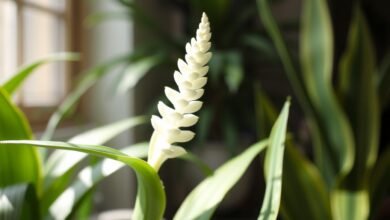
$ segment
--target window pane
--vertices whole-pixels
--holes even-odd
[[[17,17],[16,13],[17,13],[15,2],[11,1],[0,1],[0,83],[4,82],[7,79],[16,71],[17,63]]]
[[[66,0],[24,0],[27,2],[31,3],[48,8],[54,9],[61,10],[65,9],[65,4]]]
[[[41,58],[45,57],[54,52],[64,51],[65,45],[64,31],[65,27],[64,23],[60,18],[48,13],[38,10],[26,8],[23,12],[24,22],[24,63],[29,63]],[[58,104],[65,94],[66,87],[65,72],[64,64],[59,62],[45,65],[39,68],[27,81],[23,89],[22,98],[22,104],[25,106],[52,106]]]

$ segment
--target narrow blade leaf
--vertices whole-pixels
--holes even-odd
[[[370,34],[366,22],[360,9],[356,7],[353,22],[352,20],[348,41],[348,46],[341,63],[340,70],[341,97],[354,133],[355,147],[355,157],[352,169],[341,183],[333,194],[332,204],[334,205],[333,209],[335,213],[336,219],[343,219],[347,218],[358,219],[367,219],[369,214],[369,203],[368,188],[369,174],[376,160],[379,141],[379,121],[380,114],[378,97],[375,82],[375,55]]]
[[[272,11],[269,5],[269,0],[257,0],[258,9],[259,15],[263,24],[266,30],[270,36],[275,46],[276,51],[277,51],[286,73],[286,75],[301,105],[306,113],[311,114],[311,107],[310,103],[307,98],[301,78],[299,74],[299,67],[296,61],[292,59],[291,53],[288,48],[286,43],[283,38],[281,31],[278,26],[271,12]]]
[[[306,89],[314,109],[316,120],[320,129],[319,138],[315,143],[322,143],[321,146],[315,144],[315,158],[328,186],[331,187],[335,185],[336,177],[341,173],[345,175],[352,168],[354,153],[354,145],[352,137],[352,132],[349,124],[337,101],[336,97],[333,91],[331,81],[331,76],[333,64],[333,35],[330,18],[327,5],[325,0],[305,0],[303,3],[302,27],[300,41],[300,54],[303,78]]]
[[[207,178],[198,185],[186,198],[175,215],[174,220],[188,219],[197,219],[204,218],[206,215],[208,220],[216,208],[228,192],[237,182],[241,177],[252,161],[267,145],[267,140],[264,140],[253,145],[238,156],[228,161],[215,171],[213,175]]]
[[[283,217],[288,220],[291,219],[306,219],[327,220],[332,219],[329,196],[328,195],[325,184],[317,168],[310,161],[306,160],[290,142],[288,142],[286,148],[286,152],[283,169],[282,195],[281,212]]]
[[[56,128],[65,115],[71,110],[83,94],[99,80],[103,76],[109,72],[109,70],[119,64],[130,62],[133,57],[132,55],[125,55],[127,56],[122,56],[114,59],[108,62],[97,67],[91,69],[84,74],[75,88],[66,98],[61,104],[54,114],[50,118],[44,133],[41,138],[43,140],[50,140],[52,137]]]
[[[51,205],[49,209],[49,216],[55,219],[69,219],[72,214],[76,212],[82,203],[84,199],[100,181],[114,173],[120,169],[125,166],[125,164],[114,160],[108,159],[103,159],[96,164],[92,166],[87,167],[81,170],[77,176],[76,180],[74,180],[70,187],[69,187],[61,193]],[[122,149],[121,152],[133,157],[142,158],[146,157],[148,152],[148,143],[141,143]]]
[[[7,81],[3,84],[3,88],[10,94],[13,94],[20,86],[31,73],[38,68],[43,65],[51,62],[60,61],[75,61],[79,60],[79,54],[75,53],[66,52],[62,53],[53,54],[43,59],[42,59],[30,64],[23,67]]]
[[[43,203],[42,207],[44,211],[53,201],[65,188],[70,178],[73,174],[77,164],[83,160],[87,155],[79,152],[60,150],[56,150],[51,154],[46,163],[44,185],[45,187],[43,197]],[[119,134],[133,127],[141,124],[145,122],[146,118],[142,116],[139,116],[112,123],[86,132],[78,135],[70,139],[69,142],[75,144],[87,144],[100,145],[105,143]]]
[[[158,175],[153,168],[144,161],[135,157],[131,157],[115,149],[107,147],[94,145],[80,145],[63,142],[45,141],[0,141],[1,147],[10,147],[17,146],[22,144],[31,146],[42,147],[53,149],[59,149],[77,151],[101,157],[105,157],[125,163],[136,172],[138,185],[138,193],[140,196],[141,209],[145,220],[153,220],[162,219],[166,202],[164,189]],[[74,199],[75,194],[72,194],[68,199]]]
[[[269,139],[268,148],[266,154],[265,162],[266,184],[266,188],[262,206],[258,220],[276,220],[279,211],[282,188],[283,160],[284,152],[284,148],[286,136],[287,124],[289,112],[290,101],[286,101],[282,110],[271,131]]]

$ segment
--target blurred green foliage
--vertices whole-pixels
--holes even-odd
[[[288,79],[303,110],[310,132],[314,148],[314,163],[304,157],[297,151],[296,142],[292,140],[288,143],[283,183],[282,210],[283,216],[287,219],[373,219],[378,216],[378,208],[388,192],[390,183],[388,179],[390,167],[383,162],[388,160],[388,147],[383,155],[378,153],[380,135],[381,117],[387,104],[383,96],[383,80],[389,76],[388,71],[382,74],[379,80],[379,69],[373,39],[370,33],[370,29],[359,4],[353,5],[353,13],[347,40],[347,46],[340,60],[334,60],[334,34],[329,10],[325,0],[303,0],[303,5],[300,28],[299,57],[292,56],[292,49],[288,47],[280,30],[271,12],[268,0],[258,0],[259,14],[264,25],[274,43]],[[259,123],[271,124],[275,113],[268,110],[273,108],[265,93],[260,91],[257,96],[257,112]]]

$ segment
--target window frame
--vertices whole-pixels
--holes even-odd
[[[55,17],[64,21],[65,35],[65,40],[64,45],[65,51],[80,52],[80,45],[76,39],[81,39],[81,26],[79,21],[81,16],[81,12],[80,7],[77,7],[77,0],[65,0],[65,8],[62,10],[43,6],[38,3],[25,0],[0,0],[1,1],[14,1],[16,8],[17,30],[17,43],[16,47],[17,53],[16,62],[18,67],[20,67],[24,64],[25,44],[24,39],[26,35],[25,30],[24,12],[27,8],[35,10],[55,16]],[[45,128],[46,124],[50,117],[60,104],[53,106],[25,106],[21,101],[18,105],[26,115],[30,123],[34,130],[42,130]],[[65,81],[65,87],[66,93],[67,95],[72,87],[73,80],[81,68],[79,62],[64,62]],[[69,124],[72,119],[70,117],[65,124]]]

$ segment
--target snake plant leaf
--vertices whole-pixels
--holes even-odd
[[[330,205],[330,201],[325,184],[317,168],[311,162],[304,158],[292,143],[290,140],[286,145],[286,153],[284,161],[283,173],[281,213],[284,219],[306,219],[327,220],[332,219]]]
[[[64,52],[63,53],[59,53],[53,54],[47,57],[30,64],[23,67],[15,74],[8,80],[3,84],[3,88],[11,95],[16,91],[29,75],[35,70],[41,66],[45,64],[57,61],[75,61],[79,60],[79,53]]]
[[[351,128],[344,113],[338,103],[332,88],[331,78],[333,62],[333,35],[328,8],[325,0],[305,0],[303,3],[302,25],[300,39],[300,58],[302,70],[302,74],[306,89],[314,109],[316,118],[320,129],[322,138],[321,142],[325,143],[321,149],[315,149],[315,158],[328,186],[331,187],[335,185],[336,179],[339,174],[345,175],[352,168],[354,156],[354,145]]]
[[[19,183],[26,182],[34,183],[39,192],[41,185],[42,170],[38,150],[22,146],[13,148],[0,148],[0,187],[3,187]],[[23,113],[12,102],[6,91],[0,87],[0,140],[15,139],[32,139],[32,134],[31,129]]]
[[[108,159],[104,159],[95,164],[96,165],[86,167],[80,171],[76,178],[68,188],[61,193],[49,207],[50,212],[47,217],[57,219],[71,219],[72,215],[79,209],[83,201],[89,194],[96,185],[104,179],[117,171],[125,166],[125,164],[114,160]],[[133,157],[140,158],[146,158],[148,151],[148,143],[140,143],[121,149],[121,152]],[[74,199],[69,200],[69,198],[73,193]]]
[[[388,146],[386,151],[382,153],[377,162],[372,172],[371,173],[369,185],[370,193],[370,208],[371,206],[370,213],[370,219],[378,219],[378,212],[381,205],[384,201],[385,197],[390,191],[390,151]]]
[[[299,69],[297,62],[293,59],[285,41],[284,40],[281,32],[271,12],[272,12],[269,5],[269,0],[257,0],[258,10],[259,15],[264,26],[266,30],[270,36],[274,44],[284,68],[288,79],[294,91],[296,96],[305,112],[311,115],[311,105],[307,98],[307,94],[305,92],[301,77],[298,73]]]
[[[115,58],[108,62],[93,68],[84,73],[75,88],[66,98],[61,104],[56,111],[50,118],[44,133],[41,138],[43,140],[50,140],[54,133],[56,128],[65,115],[71,110],[83,94],[91,87],[102,77],[106,74],[114,67],[120,64],[131,62],[135,55],[131,53],[130,55],[126,55]]]
[[[276,220],[279,211],[282,188],[283,162],[284,150],[289,112],[290,101],[287,100],[282,110],[271,131],[269,138],[268,148],[267,148],[265,160],[266,188],[260,213],[258,220]]]
[[[0,219],[5,220],[11,220],[18,219],[29,220],[40,219],[40,215],[38,205],[39,205],[35,189],[32,184],[20,183],[21,184],[10,185],[6,187],[0,189]]]
[[[174,220],[187,219],[209,219],[216,208],[228,192],[237,182],[241,177],[252,161],[266,146],[268,141],[264,140],[253,145],[241,154],[230,160],[217,169],[214,174],[202,181],[186,198],[178,210],[174,217]]]
[[[115,149],[107,147],[95,145],[82,145],[63,142],[47,141],[0,141],[0,148],[14,147],[20,145],[28,145],[32,147],[43,147],[51,149],[59,149],[76,151],[86,153],[91,155],[113,159],[124,163],[133,169],[136,173],[138,185],[138,193],[140,200],[140,206],[145,220],[153,220],[162,219],[166,203],[166,198],[162,183],[160,180],[158,175],[153,168],[144,161],[135,157],[131,157]],[[75,194],[70,194],[69,199],[74,199]]]
[[[351,189],[345,188],[347,189],[335,189],[331,194],[331,200],[333,219],[338,220],[342,220],[346,218],[349,219],[367,219],[370,211],[369,208],[369,199],[368,190],[362,189]]]
[[[47,210],[48,207],[66,187],[69,181],[69,179],[75,171],[76,165],[84,159],[87,155],[79,152],[60,150],[56,150],[49,157],[45,165],[44,192],[42,200],[42,210]],[[131,128],[146,122],[146,118],[143,116],[138,116],[118,121],[101,127],[99,127],[80,134],[70,139],[69,142],[75,144],[85,144],[100,145],[105,143],[119,134]]]
[[[345,107],[354,134],[355,144],[355,157],[352,169],[342,181],[334,193],[334,198],[332,198],[333,210],[337,219],[343,219],[347,218],[356,219],[367,219],[369,214],[369,205],[368,188],[369,174],[377,158],[379,139],[379,121],[380,114],[378,97],[375,82],[376,71],[375,64],[375,54],[371,38],[367,24],[362,13],[358,7],[356,7],[349,34],[348,41],[348,46],[340,65],[340,87],[341,99]]]
[[[317,168],[309,161],[304,158],[296,149],[292,141],[287,141],[286,144],[285,155],[283,165],[282,197],[281,208],[281,213],[284,219],[311,219],[326,220],[331,219],[330,202],[323,180]],[[277,115],[276,109],[267,96],[261,89],[259,85],[256,85],[255,90],[255,96],[257,123],[261,132],[259,132],[259,137],[264,137],[265,134],[270,132],[272,124],[276,121]],[[297,202],[297,198],[299,198],[299,202]]]
[[[345,106],[346,111],[353,129],[355,141],[355,157],[354,166],[348,178],[351,182],[362,184],[360,180],[367,177],[367,171],[372,168],[376,160],[378,148],[379,126],[379,116],[380,112],[379,108],[377,90],[375,84],[375,75],[376,71],[375,64],[375,54],[373,45],[366,21],[360,9],[356,8],[354,17],[348,39],[349,44],[340,65],[340,82],[341,98]]]

